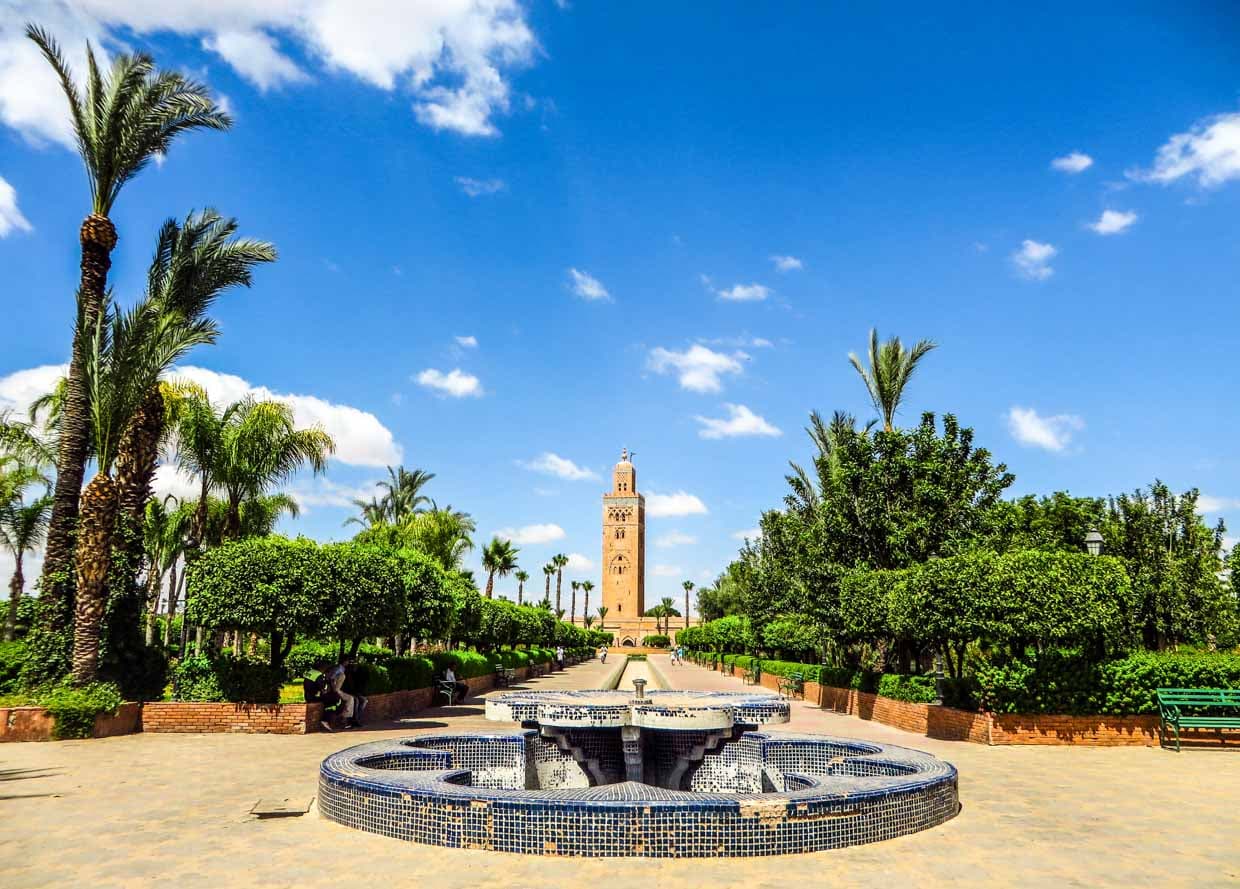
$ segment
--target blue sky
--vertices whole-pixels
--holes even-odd
[[[109,51],[137,46],[208,81],[237,118],[232,133],[192,135],[126,189],[112,215],[121,233],[112,279],[121,298],[136,296],[159,222],[209,204],[239,219],[244,233],[274,241],[282,259],[220,304],[221,342],[191,355],[187,371],[224,398],[257,388],[293,399],[300,417],[325,423],[342,445],[325,478],[295,480],[306,513],[284,529],[326,539],[346,536],[347,503],[398,461],[437,473],[428,493],[476,516],[480,540],[501,529],[524,529],[521,561],[533,576],[554,551],[580,554],[574,577],[596,576],[601,491],[622,445],[636,450],[640,488],[658,496],[649,523],[649,597],[715,576],[765,509],[779,504],[787,461],[809,453],[802,429],[810,409],[873,413],[846,354],[864,349],[868,330],[939,342],[908,395],[904,423],[926,410],[955,413],[1018,476],[1013,492],[1108,494],[1163,480],[1202,489],[1209,513],[1240,527],[1236,348],[1240,191],[1240,17],[1227,3],[1044,5],[1038,17],[999,14],[992,3],[883,10],[742,4],[452,3],[371,14],[345,2],[258,4],[35,3],[0,0],[0,399],[22,405],[65,359],[77,259],[76,228],[89,205],[79,160],[67,149],[63,102],[16,30],[25,18],[46,22],[77,56],[87,36]]]

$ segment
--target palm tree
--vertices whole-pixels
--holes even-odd
[[[42,575],[41,594],[53,607],[42,611],[50,630],[65,626],[73,613],[72,590],[62,579],[71,566],[84,474],[93,438],[91,392],[87,382],[88,341],[96,334],[106,309],[107,276],[117,235],[109,216],[123,186],[157,157],[164,156],[179,133],[202,128],[222,130],[232,125],[230,119],[214,104],[206,87],[175,72],[157,70],[151,57],[142,53],[117,55],[107,75],[100,72],[93,50],[87,45],[87,79],[81,92],[53,37],[37,26],[28,25],[25,34],[37,45],[57,75],[66,96],[77,143],[91,189],[91,211],[80,227],[81,262],[73,340],[59,434],[56,483]]]
[[[184,551],[186,534],[194,512],[188,504],[181,504],[173,495],[160,499],[149,500],[145,505],[142,538],[146,562],[146,593],[147,609],[146,644],[150,645],[153,641],[155,621],[160,601],[164,577],[169,574],[167,620],[165,624],[163,641],[165,646],[169,645],[171,620],[176,611],[179,594],[177,565]]]
[[[292,407],[282,402],[257,400],[248,396],[226,408],[223,414],[216,462],[212,469],[212,480],[225,494],[228,505],[228,516],[224,538],[231,540],[240,537],[240,507],[243,501],[255,499],[288,479],[304,465],[308,465],[316,475],[325,471],[328,457],[335,449],[334,439],[321,428],[296,429]]]
[[[429,498],[419,493],[422,488],[436,476],[419,469],[409,471],[402,466],[395,468],[388,466],[389,479],[378,483],[386,492],[379,501],[383,506],[386,520],[396,525],[406,518],[420,512],[422,504],[431,502]]]
[[[127,312],[109,304],[85,340],[85,380],[90,403],[89,425],[98,472],[82,492],[74,562],[75,587],[72,674],[75,684],[91,683],[97,675],[101,622],[105,611],[107,579],[112,565],[113,543],[119,509],[119,489],[113,475],[125,429],[166,370],[194,346],[214,342],[218,330],[208,317],[191,318],[148,293],[146,298]],[[66,432],[67,412],[61,430],[62,443]]]
[[[568,565],[568,557],[563,554],[557,554],[551,558],[551,564],[555,566],[556,570],[556,594],[555,607],[558,614],[562,615],[563,612],[561,600],[562,579],[563,569]]]
[[[590,593],[594,587],[594,585],[591,581],[587,580],[581,582],[581,587],[584,592],[583,615],[584,617],[589,618],[589,603]]]
[[[937,345],[931,340],[920,340],[911,350],[905,349],[899,337],[894,337],[879,345],[877,329],[871,329],[868,357],[869,367],[865,367],[857,356],[851,353],[849,357],[851,364],[861,377],[868,391],[875,409],[882,419],[885,431],[894,432],[894,419],[906,387],[919,363]]]
[[[591,628],[593,623],[595,619],[593,615],[585,614],[583,618],[583,624],[587,630]]]
[[[604,632],[605,622],[605,618],[609,610],[607,606],[599,606],[597,610],[599,622],[600,632]]]
[[[488,577],[485,594],[488,599],[493,598],[493,586],[496,575],[503,579],[517,567],[517,555],[520,550],[513,546],[511,541],[493,537],[490,543],[484,546],[482,552],[482,568],[488,572]]]
[[[386,523],[387,517],[387,508],[384,502],[373,496],[369,501],[358,498],[353,498],[351,503],[359,509],[360,515],[351,517],[345,520],[344,525],[357,524],[365,528],[375,528]]]
[[[545,586],[544,601],[550,605],[550,585],[551,577],[556,574],[557,568],[553,562],[543,566],[543,571],[545,578]]]
[[[570,584],[571,589],[570,604],[570,608],[569,612],[570,616],[570,623],[575,623],[575,613],[577,593],[581,585],[579,581],[573,580]]]
[[[695,584],[691,581],[685,580],[682,584],[685,594],[684,625],[687,629],[689,625],[690,603],[690,593],[695,588]]]
[[[27,503],[23,498],[23,489],[31,482],[42,481],[27,467],[19,467],[14,470],[0,471],[0,544],[13,556],[14,570],[9,586],[9,603],[4,635],[6,642],[14,638],[19,605],[24,587],[23,561],[25,553],[34,551],[45,533],[50,517],[52,498],[47,492]]]
[[[523,595],[524,585],[529,579],[530,575],[525,570],[518,570],[513,573],[519,584],[517,605],[523,605]]]
[[[223,413],[215,408],[204,392],[184,400],[176,424],[176,459],[179,467],[198,481],[199,492],[186,543],[186,559],[192,561],[200,550],[206,536],[209,513],[210,492],[217,487],[214,474],[222,449],[223,427],[224,420]]]

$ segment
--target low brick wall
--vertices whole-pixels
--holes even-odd
[[[1159,742],[1158,734],[1159,718],[1155,715],[1115,716],[1081,716],[1042,714],[1030,715],[1000,714],[990,716],[990,743],[997,745],[1052,745],[1075,744],[1098,746],[1157,746]],[[1203,733],[1193,731],[1182,736],[1201,741]],[[1213,736],[1217,741],[1222,739],[1217,733],[1204,733]]]
[[[224,702],[161,702],[145,702],[143,709],[142,731],[164,733],[235,733],[302,734],[317,729],[322,712],[320,704],[251,704]]]
[[[38,707],[16,707],[12,708],[0,708],[0,742],[47,741],[52,739],[55,720],[46,709]],[[111,716],[101,715],[96,717],[92,737],[99,738],[141,732],[143,708],[141,703],[125,702],[119,707],[116,714]]]

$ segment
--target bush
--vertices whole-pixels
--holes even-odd
[[[10,693],[19,687],[19,676],[26,657],[26,645],[20,641],[12,642],[0,642],[0,694]]]
[[[937,697],[934,676],[912,675],[884,674],[878,680],[878,694],[891,699],[915,703],[933,703]]]
[[[101,714],[114,714],[122,702],[122,695],[117,687],[109,683],[94,683],[80,687],[66,685],[59,686],[40,698],[39,704],[47,709],[54,718],[53,737],[57,739],[72,739],[89,738],[93,732],[96,717]]]
[[[432,685],[436,668],[434,662],[428,657],[415,656],[413,657],[394,657],[387,661],[386,668],[391,690],[398,691],[425,688]]]
[[[283,670],[274,668],[262,661],[225,654],[213,658],[201,655],[189,657],[179,663],[173,670],[174,699],[185,701],[202,701],[262,703],[277,703],[284,680]]]
[[[652,634],[644,637],[642,641],[642,646],[661,648],[666,648],[670,646],[670,641],[668,636],[664,634]]]
[[[491,663],[485,656],[475,651],[455,650],[446,652],[436,652],[431,655],[435,675],[441,674],[446,666],[451,665],[458,680],[462,680],[486,675],[494,671]]]
[[[779,655],[796,657],[817,656],[822,646],[823,635],[822,628],[806,615],[791,614],[778,617],[763,628],[762,635],[765,648]]]
[[[372,663],[359,662],[355,669],[355,679],[354,692],[361,695],[384,694],[394,690],[389,669],[385,666]]]

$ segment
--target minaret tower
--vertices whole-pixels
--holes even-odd
[[[636,619],[644,613],[644,559],[645,527],[644,498],[637,490],[635,470],[626,447],[614,469],[612,491],[603,495],[602,589],[602,604],[608,608],[607,622]]]

